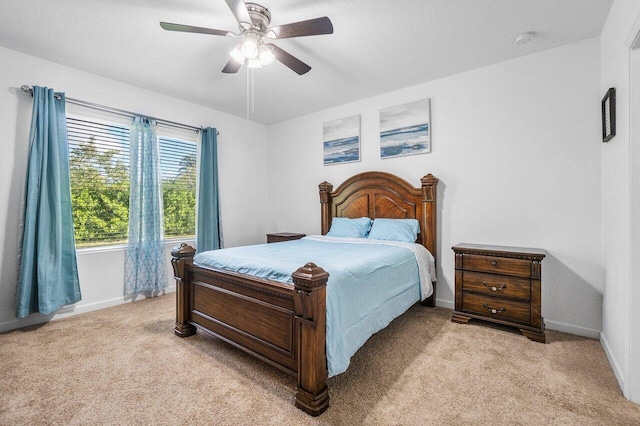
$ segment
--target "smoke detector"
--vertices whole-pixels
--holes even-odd
[[[524,45],[528,43],[533,40],[534,36],[534,33],[530,32],[526,32],[521,34],[516,37],[515,41],[516,45]]]

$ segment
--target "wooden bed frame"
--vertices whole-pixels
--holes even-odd
[[[292,274],[294,286],[231,272],[200,267],[193,264],[194,248],[182,243],[172,249],[172,264],[177,285],[175,334],[181,337],[193,335],[200,328],[297,378],[296,406],[314,416],[321,414],[329,405],[326,358],[326,284],[330,273],[312,263],[307,263]],[[421,188],[415,188],[401,178],[382,172],[366,172],[351,177],[334,191],[330,183],[324,182],[319,185],[321,209],[321,231],[323,235],[328,232],[333,217],[414,218],[420,221],[420,233],[417,240],[435,256],[436,252],[436,192],[438,179],[429,174],[421,178]],[[428,306],[435,306],[435,282],[433,295],[422,303]]]

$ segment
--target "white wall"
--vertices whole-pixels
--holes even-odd
[[[17,251],[21,240],[22,202],[25,183],[32,101],[30,97],[18,89],[22,84],[47,86],[66,93],[70,97],[191,125],[216,127],[220,132],[218,140],[221,213],[225,246],[231,246],[263,242],[268,229],[264,223],[253,219],[254,209],[267,204],[267,195],[263,185],[269,164],[264,160],[267,156],[268,128],[222,112],[158,94],[0,47],[0,84],[6,88],[0,92],[0,125],[2,129],[0,167],[0,229],[2,240],[0,247],[0,331],[19,327],[47,320],[53,317],[33,315],[23,320],[15,319],[15,299],[18,271]],[[58,312],[57,318],[123,302],[123,274],[124,253],[120,250],[82,252],[78,254],[78,265],[83,301]],[[167,243],[168,252],[174,243]]]
[[[630,265],[633,260],[630,256],[631,209],[630,198],[630,144],[629,99],[630,87],[629,62],[631,42],[640,29],[637,21],[640,16],[640,3],[635,0],[615,0],[601,35],[601,95],[610,87],[616,87],[617,135],[607,143],[601,145],[602,183],[602,214],[603,254],[606,270],[605,296],[603,306],[603,328],[601,340],[617,378],[626,397],[640,403],[640,376],[638,370],[640,363],[640,338],[637,331],[639,319],[637,314],[640,301],[637,277],[635,283],[630,280]]]
[[[598,338],[602,323],[602,299],[604,271],[601,259],[600,160],[600,125],[599,40],[595,38],[331,109],[270,126],[269,179],[272,231],[320,233],[320,213],[317,185],[325,179],[337,186],[346,178],[361,171],[380,170],[397,174],[417,186],[422,175],[432,173],[440,179],[438,220],[439,244],[437,258],[439,262],[437,300],[438,305],[453,307],[454,273],[452,246],[462,242],[545,248],[549,254],[543,263],[543,312],[547,327]],[[432,153],[382,160],[379,156],[379,109],[431,97]],[[361,162],[324,167],[322,159],[322,127],[324,122],[361,113]]]
[[[629,278],[628,283],[629,295],[626,309],[628,309],[627,334],[629,341],[629,369],[628,373],[629,391],[627,397],[640,404],[640,335],[637,331],[637,326],[640,322],[640,312],[637,308],[640,304],[640,264],[637,260],[640,255],[640,19],[635,23],[635,34],[639,36],[632,51],[631,76],[630,82],[631,86],[630,97],[630,169],[629,173],[630,181],[630,223]]]

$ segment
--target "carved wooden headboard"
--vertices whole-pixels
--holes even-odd
[[[421,188],[415,188],[403,179],[389,173],[374,171],[358,174],[346,180],[334,192],[332,184],[324,182],[319,185],[321,208],[321,231],[324,236],[329,230],[333,217],[344,217],[355,218],[367,216],[373,219],[378,218],[414,218],[420,222],[420,232],[417,242],[425,246],[435,258],[437,245],[436,204],[436,191],[438,179],[429,173],[421,179]]]

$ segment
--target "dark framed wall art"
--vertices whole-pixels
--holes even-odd
[[[602,138],[603,142],[607,142],[616,135],[616,103],[615,88],[610,88],[608,90],[603,98],[601,107],[602,111]]]

